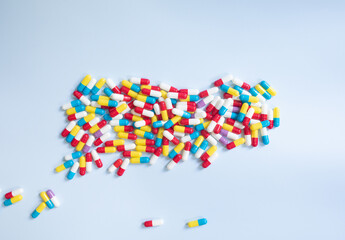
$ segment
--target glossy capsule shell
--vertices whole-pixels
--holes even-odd
[[[36,208],[32,214],[31,213],[32,218],[37,218],[40,214],[47,206],[45,202],[41,202],[43,203],[39,203],[41,204]]]
[[[164,223],[163,219],[156,219],[154,220],[149,220],[144,222],[144,226],[147,227],[154,227],[162,225]]]
[[[54,205],[55,207],[59,207],[60,205],[60,203],[58,199],[55,195],[53,191],[50,189],[46,191],[47,194],[50,199]]]
[[[207,222],[206,218],[202,218],[197,220],[191,221],[187,223],[188,227],[192,228],[193,227],[201,226],[207,224]]]
[[[268,127],[270,124],[269,120],[265,120],[265,121],[255,123],[251,125],[250,124],[250,128],[252,131],[257,130],[258,130],[264,127]]]
[[[276,91],[265,81],[261,81],[260,84],[271,96],[276,96]]]
[[[234,141],[229,143],[226,147],[229,151],[230,150],[236,147],[245,143],[245,138],[240,138]]]
[[[135,164],[148,163],[150,162],[150,158],[148,157],[132,157],[134,158],[130,158],[130,163]]]
[[[258,84],[253,88],[256,88],[254,89],[258,91],[256,92],[258,92],[267,100],[271,99],[271,95],[259,84]]]
[[[97,94],[97,93],[102,87],[106,82],[106,79],[104,78],[99,79],[98,81],[91,90],[92,95],[93,94]]]
[[[49,208],[51,209],[54,208],[54,204],[52,202],[49,198],[46,192],[44,191],[40,193],[40,197],[41,197],[43,201],[48,207]]]
[[[108,168],[108,172],[111,173],[113,172],[120,167],[123,161],[121,160],[123,159],[118,159]]]
[[[123,145],[125,144],[125,140],[121,139],[116,139],[118,140],[114,140],[106,141],[105,144],[106,147],[112,147]]]
[[[18,188],[20,189],[16,189],[12,191],[5,194],[5,198],[8,199],[13,198],[13,197],[21,194],[25,191],[24,190],[23,188]]]
[[[84,89],[88,84],[91,80],[91,78],[92,80],[91,75],[86,75],[82,81],[80,83],[77,88],[77,91],[82,92]]]
[[[204,140],[204,137],[203,136],[199,136],[195,141],[192,146],[190,152],[194,154],[196,153],[199,148],[201,144]]]
[[[273,123],[274,127],[279,127],[280,125],[280,109],[277,107],[276,106],[273,110]]]
[[[59,166],[55,168],[56,172],[60,172],[64,170],[73,166],[74,162],[73,160],[69,160]]]
[[[148,139],[154,139],[154,134],[150,132],[147,132],[142,130],[136,129],[135,131],[134,129],[134,134],[141,137]]]
[[[23,198],[23,196],[21,195],[17,195],[13,197],[4,201],[4,206],[9,206],[13,204],[22,200]]]

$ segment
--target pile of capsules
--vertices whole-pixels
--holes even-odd
[[[59,207],[60,205],[60,203],[58,199],[55,195],[53,191],[49,189],[49,190],[41,192],[40,195],[41,199],[42,197],[43,202],[39,204],[39,206],[35,209],[33,213],[31,214],[32,218],[37,218],[44,209],[48,206],[49,209],[53,209],[55,207]]]
[[[9,206],[18,202],[22,200],[23,198],[22,193],[24,192],[23,188],[18,188],[20,189],[16,189],[5,194],[5,196],[4,196],[6,200],[4,202],[4,206]],[[0,191],[1,193],[1,189]]]
[[[201,226],[207,224],[207,219],[205,218],[199,218],[201,219],[194,220],[187,223],[187,226],[191,228],[194,227]],[[154,227],[158,226],[163,225],[164,221],[163,219],[157,219],[153,220],[149,220],[144,222],[144,226],[147,227]]]
[[[101,78],[98,82],[88,74],[81,82],[73,94],[76,99],[62,106],[66,113],[69,123],[60,135],[76,150],[71,154],[65,156],[65,162],[56,168],[57,173],[69,168],[68,179],[73,179],[79,168],[79,174],[83,176],[88,172],[92,172],[92,161],[99,169],[104,165],[98,153],[110,153],[121,152],[123,158],[119,158],[109,167],[108,172],[114,172],[117,168],[117,175],[122,176],[129,164],[149,163],[154,164],[161,155],[169,157],[171,161],[166,165],[169,170],[175,167],[181,160],[186,161],[191,153],[202,162],[202,167],[206,168],[219,156],[216,152],[219,143],[229,150],[243,144],[254,147],[258,146],[258,136],[260,131],[263,144],[269,144],[267,129],[280,126],[280,113],[279,108],[270,109],[266,101],[277,93],[266,81],[262,81],[254,87],[230,75],[215,81],[213,87],[200,92],[196,89],[178,89],[162,82],[158,86],[150,85],[149,79],[135,77],[122,81],[120,88],[110,79]],[[118,138],[112,138],[111,132],[113,128]],[[104,95],[98,94],[103,87]],[[175,147],[170,151],[170,144]],[[145,152],[152,156],[144,156]]]

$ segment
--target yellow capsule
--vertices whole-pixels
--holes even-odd
[[[201,143],[204,141],[204,137],[203,136],[199,136],[195,141],[193,145],[197,145],[196,146],[200,147]]]
[[[76,112],[76,111],[75,107],[71,108],[70,108],[66,110],[66,114],[69,115],[75,114]]]
[[[96,102],[100,105],[103,106],[109,106],[109,100],[105,99],[100,99]]]
[[[162,145],[162,152],[163,156],[168,156],[169,154],[169,145]]]
[[[233,141],[233,143],[234,143],[236,147],[245,143],[245,138],[240,138],[238,139]]]
[[[184,133],[185,132],[185,128],[186,127],[182,126],[175,125],[173,129],[175,130],[173,131]]]
[[[253,131],[258,130],[262,128],[262,123],[261,122],[257,122],[257,123],[250,125],[250,129]]]
[[[130,158],[130,163],[135,164],[140,164],[140,157],[136,157],[134,158]]]
[[[146,150],[146,146],[141,145],[137,145],[136,147],[136,151],[143,152],[147,151]]]
[[[95,118],[95,114],[93,113],[92,113],[88,114],[88,115],[84,117],[84,119],[86,123],[91,121],[91,120]]]
[[[115,153],[117,151],[116,147],[110,147],[106,146],[108,147],[104,147],[104,153]]]
[[[264,88],[259,84],[257,84],[254,88],[262,95],[266,92]]]
[[[168,121],[169,119],[168,115],[167,110],[161,110],[161,114],[163,122],[164,121]]]
[[[98,131],[99,130],[100,130],[99,126],[96,124],[90,128],[89,131],[91,134],[92,134]]]
[[[199,119],[201,124],[202,123],[204,122],[204,119],[202,118]]]
[[[91,75],[86,75],[82,81],[81,80],[81,84],[83,84],[84,86],[88,86],[87,85],[91,80]]]
[[[243,103],[240,110],[241,113],[246,114],[248,110],[249,107],[248,103]]]
[[[152,89],[152,86],[150,85],[140,85],[141,90],[145,88],[150,89]]]
[[[97,102],[101,100],[103,102],[107,102],[112,99],[108,98],[110,97],[100,95]],[[100,103],[97,104],[102,105]],[[108,105],[104,105],[102,106],[106,106]]]
[[[79,159],[79,167],[81,168],[85,168],[86,166],[86,160],[85,156],[81,156]]]
[[[206,129],[210,123],[212,121],[208,121],[203,123],[202,123],[204,127],[204,129]]]
[[[47,206],[45,202],[44,202],[40,203],[40,204],[36,209],[37,212],[40,213],[44,210]]]
[[[135,131],[134,129],[134,134],[138,135],[136,136],[144,137],[145,133],[146,132],[138,129],[136,129]]]
[[[23,198],[23,196],[21,195],[17,195],[13,197],[10,199],[10,200],[12,204],[13,204],[22,200]]]
[[[130,156],[131,158],[135,158],[138,157],[138,158],[142,156],[142,152],[136,151],[130,151]]]
[[[103,88],[101,87],[105,84],[106,80],[105,78],[101,78],[95,85],[98,89]]]
[[[258,138],[258,130],[252,130],[251,133],[252,138]]]
[[[74,126],[70,133],[72,136],[76,136],[80,129],[80,126],[76,125],[77,126]]]
[[[146,139],[136,139],[135,142],[136,145],[145,146],[146,146]]]
[[[259,98],[258,97],[250,96],[249,97],[248,102],[254,103],[258,103],[259,102]]]
[[[117,107],[116,108],[117,112],[120,113],[124,111],[128,106],[128,105],[124,103],[122,104]]]
[[[118,136],[119,138],[128,139],[128,133],[124,132],[118,132]]]
[[[273,118],[280,118],[280,109],[277,107],[276,106],[273,110]]]
[[[184,143],[180,142],[174,149],[175,152],[178,153],[182,151],[185,145]]]
[[[124,126],[114,126],[114,131],[117,132],[125,132],[124,128],[126,127]]]
[[[152,130],[153,129],[149,126],[148,125],[144,126],[139,128],[139,129],[146,132],[151,132]]]
[[[80,140],[76,147],[76,151],[81,151],[85,145],[85,143],[81,141]]]
[[[163,136],[164,128],[160,128],[158,129],[157,138],[161,138],[162,140]]]
[[[254,113],[260,114],[261,112],[261,108],[256,106],[250,106],[254,109]]]
[[[137,96],[139,94],[132,90],[129,90],[127,94],[128,95],[132,97],[132,98],[136,98]]]
[[[121,84],[126,87],[130,89],[132,86],[134,84],[126,80],[122,80]]]
[[[165,100],[167,97],[167,92],[163,90],[159,91],[162,93],[162,96]]]
[[[132,120],[134,122],[143,120],[143,118],[139,116],[135,115],[133,115]]]
[[[227,131],[232,132],[232,131],[234,127],[234,126],[224,123],[222,126],[223,129]]]
[[[227,91],[227,93],[235,97],[236,97],[240,95],[238,91],[231,87],[229,87]]]
[[[125,140],[121,139],[116,139],[118,140],[112,140],[112,144],[113,146],[117,146],[124,145],[125,144]]]
[[[213,145],[213,146],[209,148],[206,152],[209,156],[213,155],[217,150],[217,146],[215,145]]]
[[[40,196],[44,202],[46,202],[50,200],[46,192],[44,191],[40,193]]]

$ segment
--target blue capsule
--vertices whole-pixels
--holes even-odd
[[[84,125],[87,123],[84,118],[82,118],[78,120],[77,124],[82,127]]]
[[[104,115],[105,114],[105,110],[101,108],[95,108],[95,114]]]
[[[200,132],[196,131],[191,134],[190,135],[191,140],[198,138],[200,136]]]
[[[236,120],[238,116],[238,113],[232,112],[230,116],[231,119]]]
[[[76,107],[82,104],[80,100],[78,99],[76,100],[71,101],[71,105],[72,107]]]
[[[195,129],[196,131],[200,131],[205,129],[204,124],[202,123],[197,125],[196,124]]]
[[[238,122],[242,122],[244,119],[246,114],[245,114],[241,112],[239,112],[237,116],[237,120]]]
[[[207,148],[209,144],[207,140],[205,140],[201,143],[200,147],[202,150],[206,150],[206,148]]]
[[[244,89],[236,85],[233,87],[236,91],[237,90],[241,95],[242,93],[244,90]]]
[[[267,135],[263,136],[262,135],[262,140],[265,145],[268,145],[269,143],[269,136]]]
[[[154,139],[154,134],[150,132],[145,132],[144,134],[144,138],[150,139]]]
[[[71,143],[72,141],[75,137],[76,136],[73,136],[70,132],[66,138],[66,142]]]
[[[152,104],[156,103],[157,99],[157,98],[151,96],[147,96],[145,102],[151,104]]]
[[[199,148],[198,146],[193,144],[190,151],[192,154],[195,154]]]
[[[156,138],[155,142],[155,146],[157,147],[161,147],[162,145],[162,139],[160,138]]]
[[[199,100],[201,98],[197,95],[190,95],[189,97],[191,102],[195,102]]]
[[[129,125],[130,121],[129,123],[129,120],[125,119],[120,119],[119,122],[119,126],[125,126]]]
[[[113,94],[113,92],[110,88],[106,88],[102,91],[109,97]]]
[[[76,113],[81,112],[85,110],[85,106],[83,105],[78,105],[80,106],[76,106],[75,109]]]
[[[169,153],[168,157],[172,159],[177,155],[177,153],[174,149]]]
[[[221,117],[222,116],[229,110],[225,107],[223,106],[219,109],[218,113]]]

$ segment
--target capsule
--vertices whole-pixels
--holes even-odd
[[[167,92],[178,92],[178,90],[176,88],[169,85],[165,83],[161,83],[160,82],[159,87]]]
[[[180,154],[178,154],[168,163],[167,168],[169,170],[173,169],[178,162],[182,159],[182,155]]]
[[[242,123],[244,126],[248,126],[254,114],[254,110],[255,112],[254,108],[250,107],[245,116],[242,122]]]
[[[60,172],[68,168],[73,167],[71,166],[75,163],[74,162],[73,160],[69,160],[59,166],[55,168],[56,172]]]
[[[251,130],[251,134],[252,138],[251,140],[252,144],[253,147],[257,147],[258,145],[258,130]]]
[[[49,198],[46,192],[44,191],[43,190],[40,194],[40,196],[45,204],[49,207],[48,208],[52,209],[54,208],[54,204],[52,202]]]
[[[85,88],[84,88],[82,92],[84,94],[82,95],[86,95],[90,94],[91,91],[95,84],[96,84],[97,80],[93,78],[92,78]]]
[[[197,125],[203,122],[203,119],[195,119],[189,118],[191,119],[181,119],[179,123],[182,125]]]
[[[195,141],[191,148],[190,152],[193,154],[195,154],[199,148],[202,142],[203,142],[205,138],[203,136],[199,136]]]
[[[177,125],[173,127],[174,131],[184,133],[192,134],[194,131],[194,129],[190,127],[178,126]]]
[[[223,85],[220,86],[220,88],[222,91],[227,93],[231,95],[236,97],[240,95],[240,93],[238,91],[231,87],[223,84]]]
[[[273,123],[274,127],[279,127],[280,125],[280,109],[277,107],[276,106],[273,110]]]
[[[191,141],[190,143],[189,141],[185,143],[184,149],[182,153],[182,160],[184,161],[188,160],[192,144],[191,145]]]
[[[196,106],[197,108],[201,108],[205,106],[211,102],[215,97],[212,95],[210,95],[208,96],[203,99],[201,99],[197,104],[196,102]]]
[[[91,171],[92,173],[92,154],[90,153],[86,153],[85,157],[86,159],[86,172],[90,173]]]
[[[271,96],[276,96],[276,91],[265,81],[261,81],[260,84]]]
[[[205,168],[206,168],[214,162],[218,157],[218,153],[215,153],[212,155],[206,160],[202,163],[202,167]]]
[[[118,106],[119,107],[113,108],[110,110],[109,109],[109,114],[111,118],[113,118],[119,114],[125,111],[127,110],[125,109],[129,109],[127,104],[123,102]]]
[[[136,129],[135,131],[134,129],[134,134],[141,137],[148,139],[154,139],[154,134],[150,132],[147,132],[142,130]]]
[[[179,116],[181,116],[183,118],[191,118],[191,114],[188,112],[181,110],[182,109],[173,108],[172,111],[173,114]]]
[[[148,157],[132,157],[134,158],[130,158],[130,163],[135,164],[148,163],[150,162],[150,158]]]
[[[79,167],[79,162],[75,162],[72,167],[71,167],[69,172],[67,176],[68,181],[69,180],[72,180],[74,177]]]
[[[96,132],[95,131],[94,135],[96,138],[100,138],[101,136],[105,136],[103,135],[107,133],[111,130],[111,126],[109,124],[107,125],[106,125]]]
[[[97,167],[100,168],[104,165],[103,164],[96,150],[92,150],[91,153],[93,159]]]
[[[133,134],[134,133],[119,132],[118,133],[118,138],[126,139],[135,140],[137,139],[137,135]]]
[[[24,191],[24,189],[22,188],[18,188],[20,189],[16,189],[12,191],[5,194],[5,198],[8,199],[12,198],[23,193]]]
[[[9,206],[17,202],[21,201],[23,197],[21,196],[23,195],[17,195],[13,197],[4,201],[4,206]]]
[[[210,123],[209,124],[206,129],[208,133],[209,132],[213,132],[214,129],[219,121],[221,117],[219,114],[215,114],[212,119]]]
[[[203,154],[208,146],[209,142],[206,140],[204,140],[201,144],[197,151],[196,150],[195,156],[196,158],[200,158],[202,154]]]
[[[89,135],[89,138],[86,143],[82,150],[84,153],[90,152],[89,151],[95,140],[95,137],[91,135],[90,137]]]
[[[164,128],[159,128],[158,131],[155,141],[155,145],[156,147],[160,147],[162,145],[162,141],[163,137]]]
[[[76,98],[80,100],[84,105],[90,105],[91,102],[90,101],[87,97],[85,97],[82,93],[78,91],[74,91],[73,94]]]
[[[258,84],[253,88],[256,88],[254,89],[258,91],[256,92],[258,92],[267,100],[271,99],[271,95],[267,92],[266,91],[260,84]]]
[[[80,100],[74,100],[70,102],[63,105],[62,108],[64,110],[65,110],[76,107],[82,104]]]
[[[136,151],[145,152],[152,153],[156,150],[155,149],[154,147],[139,145],[135,147]]]
[[[121,139],[116,139],[118,140],[114,140],[106,141],[105,144],[106,147],[113,147],[123,145],[125,144],[125,140]]]
[[[125,102],[131,101],[132,98],[129,96],[123,94],[115,93],[109,88],[105,88],[104,91],[105,94],[111,99],[115,101],[127,101]]]
[[[162,95],[163,94],[159,91],[154,90],[146,88],[143,88],[141,91],[143,94],[154,97],[161,97]]]
[[[76,147],[76,151],[81,151],[84,147],[86,143],[89,138],[89,136],[86,132],[81,138],[79,142]]]
[[[157,159],[159,158],[162,153],[162,147],[157,147],[159,148],[156,148],[152,155],[151,155],[149,163],[152,165],[156,163]]]
[[[120,90],[113,81],[112,79],[108,78],[106,80],[106,84],[112,91],[113,92],[117,94],[120,94],[121,92]]]
[[[207,129],[208,125],[209,127],[210,121],[208,121],[203,123],[202,123],[195,126],[195,130],[198,131],[200,131],[204,129]]]
[[[79,106],[72,108],[66,110],[66,114],[69,115],[75,114],[86,110],[84,109],[87,108],[83,105],[79,105]]]
[[[83,112],[74,113],[76,114],[69,115],[67,119],[69,120],[67,121],[72,121],[77,120],[86,116],[87,116],[87,112],[85,111],[81,111]]]
[[[171,131],[167,130],[166,129],[163,133],[164,138],[165,137],[171,142],[175,145],[179,144],[179,140],[173,135]]]
[[[237,120],[238,122],[242,122],[244,119],[249,108],[249,107],[248,103],[243,103],[239,113],[238,112]]]
[[[125,157],[129,157],[133,158],[136,157],[140,157],[142,156],[142,152],[136,151],[123,151],[123,156]]]
[[[169,152],[169,140],[165,137],[163,137],[162,144],[162,152],[163,156],[168,156]]]
[[[218,87],[226,83],[227,82],[232,81],[234,79],[233,75],[229,74],[230,75],[226,75],[226,76],[215,81],[214,84],[215,87]]]
[[[202,218],[197,220],[191,221],[187,223],[188,227],[192,228],[193,227],[201,226],[207,224],[207,222],[206,218]]]
[[[231,99],[226,99],[223,104],[220,108],[218,112],[218,114],[222,116],[227,112],[229,108],[233,103],[234,101]]]
[[[145,221],[144,224],[145,227],[154,227],[158,226],[163,225],[164,221],[163,219],[155,219],[157,220],[153,220]]]
[[[253,130],[258,130],[265,127],[268,127],[270,124],[269,120],[265,120],[267,121],[258,122],[253,124],[251,124],[250,128],[253,132]]]
[[[209,159],[209,157],[211,157],[217,150],[217,146],[211,146],[206,152],[201,155],[200,159],[203,161],[205,161]]]
[[[58,199],[55,195],[53,191],[49,189],[49,190],[46,191],[47,194],[50,199],[54,205],[55,207],[59,207],[60,205],[60,203]]]
[[[212,87],[212,88],[205,90],[199,93],[199,97],[201,98],[205,98],[218,92],[218,87]]]
[[[122,163],[118,169],[117,174],[118,176],[122,176],[127,168],[129,164],[130,161],[129,158],[125,158]]]
[[[232,81],[234,84],[248,91],[250,89],[250,85],[244,82],[237,78],[233,78]]]
[[[41,202],[43,203],[40,203],[38,207],[34,210],[35,211],[31,214],[32,218],[37,218],[40,214],[47,206],[45,202]]]
[[[202,130],[201,133],[208,142],[212,145],[217,145],[217,143],[216,139],[213,138],[206,130]]]
[[[94,95],[98,93],[98,92],[103,86],[106,82],[106,79],[104,78],[99,79],[98,81],[91,90],[91,94],[95,94]]]
[[[251,146],[252,143],[251,132],[249,127],[245,127],[244,129],[244,133],[245,141],[246,146]]]
[[[78,91],[81,92],[82,92],[87,85],[91,80],[92,79],[90,75],[86,75],[82,81],[80,83],[77,88]]]
[[[191,118],[206,118],[208,114],[209,113],[207,113],[204,111],[200,109],[196,109],[196,111],[192,114],[191,115],[190,119]]]
[[[177,123],[177,122],[181,120],[182,117],[180,116],[175,116],[169,120],[164,124],[164,128],[167,129],[171,128],[171,127]]]
[[[111,173],[113,172],[120,167],[123,162],[122,159],[118,159],[108,168],[108,172]]]
[[[116,148],[117,147],[99,147],[95,150],[99,153],[115,153],[117,151]]]
[[[270,109],[268,111],[268,119],[270,123],[270,125],[266,128],[271,129],[272,129],[274,125],[274,122],[273,111],[274,110]]]
[[[220,134],[212,133],[211,132],[211,136],[221,143],[222,145],[226,146],[229,142],[229,140],[227,138]]]
[[[176,104],[176,108],[182,110],[182,111],[195,112],[197,108],[197,104],[194,102],[179,102]],[[170,108],[173,109],[173,107]]]
[[[71,142],[71,146],[76,147],[79,142],[84,134],[85,134],[85,131],[83,130],[79,130],[79,131],[76,135]]]
[[[212,115],[214,116],[216,113],[217,115],[220,109],[223,105],[225,101],[224,99],[219,99],[216,104],[211,113],[211,115]],[[223,115],[224,115],[226,111],[225,111]]]
[[[136,98],[138,95],[138,93],[124,86],[123,85],[120,89],[121,94],[122,93],[126,93],[124,94],[131,96],[129,97]]]
[[[185,144],[181,142],[182,143],[180,143],[170,152],[168,156],[170,157],[168,158],[173,158],[184,149]]]
[[[119,145],[116,147],[117,151],[121,152],[126,151],[134,150],[136,148],[136,144],[132,143],[129,144]]]
[[[269,138],[268,134],[267,129],[266,127],[262,128],[261,127],[260,131],[263,143],[266,145],[270,144],[269,143]]]

